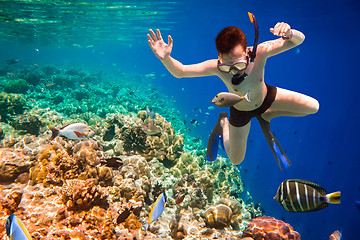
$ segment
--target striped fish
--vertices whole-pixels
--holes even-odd
[[[329,194],[320,186],[312,182],[304,180],[296,179],[290,179],[282,182],[277,191],[277,193],[274,199],[276,201],[286,210],[290,212],[310,212],[319,210],[324,208],[328,206],[328,203],[339,204],[341,192],[336,192]]]
[[[335,231],[330,235],[329,240],[340,240],[342,239],[342,235],[340,231],[337,230]]]

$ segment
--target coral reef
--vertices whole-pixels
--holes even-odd
[[[14,213],[17,209],[19,204],[20,204],[22,196],[22,192],[19,188],[15,187],[13,188],[15,189],[4,189],[0,187],[0,212],[2,213],[6,213],[6,215],[10,215]]]
[[[10,148],[0,148],[0,183],[6,183],[13,182],[19,175],[28,171],[30,167],[30,157],[27,156],[22,154],[21,152],[14,150]]]
[[[152,188],[151,183],[150,166],[144,158],[140,156],[131,156],[123,159],[123,166],[119,170],[119,174],[115,178],[115,186],[112,191],[114,195],[118,198],[124,198],[128,200],[132,199],[138,201],[145,202],[145,199],[148,198]]]
[[[143,130],[139,127],[133,126],[135,127],[130,127],[125,129],[122,133],[121,138],[123,141],[123,147],[126,152],[134,154],[140,154],[144,152],[146,140],[146,134],[142,131]]]
[[[22,114],[24,112],[26,104],[25,98],[22,95],[18,94],[1,92],[0,95],[0,113],[1,121],[4,121],[8,115]]]
[[[35,136],[39,135],[41,123],[37,116],[30,115],[18,115],[18,116],[10,121],[11,125],[12,126],[17,130],[24,130],[25,132]]]
[[[144,84],[134,83],[133,79],[125,75],[111,76],[75,68],[60,68],[50,65],[44,66],[32,66],[14,73],[18,77],[26,80],[31,86],[24,95],[0,93],[1,126],[0,137],[0,178],[7,181],[5,185],[0,186],[0,238],[4,238],[4,225],[8,215],[14,213],[22,220],[34,239],[171,239],[216,239],[240,239],[246,226],[250,223],[252,218],[261,215],[261,211],[249,200],[243,201],[238,197],[243,191],[243,184],[237,168],[233,166],[229,160],[222,158],[212,163],[205,161],[205,151],[201,140],[184,135],[188,130],[179,112],[172,107],[170,100],[148,85],[147,81],[149,76],[139,76],[138,79],[144,79]],[[65,126],[75,122],[87,123],[95,132],[93,138],[80,141],[59,137],[51,140],[48,125]],[[165,209],[159,219],[150,226],[147,232],[141,230],[141,226],[147,221],[153,204],[163,191],[168,195]],[[156,135],[145,133],[143,127],[152,124],[159,130]],[[4,87],[8,78],[0,78],[0,87]],[[148,115],[147,106],[157,112]],[[174,201],[179,194],[183,196],[182,201]],[[102,78],[106,78],[106,82],[98,81]]]
[[[33,184],[42,183],[46,186],[51,184],[61,186],[65,180],[77,178],[83,180],[91,178],[98,178],[101,153],[99,144],[93,140],[85,140],[73,146],[74,147],[58,144],[47,145],[44,149],[43,148],[37,156],[37,160],[35,166],[30,169],[30,178]],[[102,181],[104,185],[110,184],[108,178],[112,176],[112,173],[104,174],[106,166],[101,168]],[[73,152],[73,155],[70,155],[69,152]],[[108,168],[108,172],[112,171]]]
[[[2,140],[3,139],[5,134],[3,129],[2,128],[1,124],[0,126],[0,140]]]
[[[107,198],[108,192],[104,189],[97,185],[97,179],[88,179],[86,180],[67,180],[63,186],[61,192],[63,196],[62,200],[69,210],[75,211],[79,211],[88,210],[94,206],[102,206],[102,208],[107,208],[109,204],[108,205]]]
[[[157,114],[154,120],[149,118],[144,121],[144,125],[151,121],[156,126],[161,130],[161,134],[155,136],[148,135],[146,141],[146,147],[144,150],[144,154],[145,158],[149,160],[153,158],[156,158],[167,166],[171,166],[175,165],[178,159],[183,152],[184,142],[182,135],[176,135],[175,131],[170,122],[166,121],[164,118]]]
[[[29,88],[29,84],[23,79],[13,79],[12,81],[8,81],[5,85],[4,87],[4,91],[8,93],[26,93]]]
[[[272,240],[282,239],[287,240],[293,239],[294,240],[301,240],[299,232],[294,231],[292,227],[288,224],[280,220],[278,220],[272,217],[266,216],[262,216],[252,219],[249,226],[245,230],[243,236],[246,237],[251,237],[255,240],[263,240],[267,239]]]

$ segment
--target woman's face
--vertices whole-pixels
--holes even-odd
[[[246,49],[243,49],[241,45],[237,45],[230,53],[224,54],[219,54],[219,59],[221,63],[231,64],[233,63],[243,55],[246,54]]]

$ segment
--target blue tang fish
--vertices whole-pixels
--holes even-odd
[[[6,233],[9,239],[12,240],[31,240],[32,238],[22,222],[16,215],[13,214],[9,216],[6,222],[5,229],[6,227]]]
[[[159,218],[163,211],[164,211],[167,199],[165,192],[164,192],[160,194],[156,201],[153,205],[150,213],[148,222],[143,225],[142,228],[142,229],[146,231],[148,229],[149,225],[156,221]]]

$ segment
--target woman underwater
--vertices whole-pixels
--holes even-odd
[[[264,72],[267,59],[301,44],[305,38],[304,34],[297,30],[291,28],[287,23],[279,22],[270,31],[276,36],[281,37],[274,40],[267,41],[257,45],[258,33],[256,18],[249,12],[250,21],[254,22],[257,38],[253,47],[248,47],[246,36],[240,28],[232,26],[226,27],[218,33],[215,41],[218,54],[218,58],[205,61],[197,64],[185,65],[170,56],[173,45],[173,38],[168,35],[168,43],[164,42],[159,29],[155,32],[150,29],[147,35],[150,48],[172,75],[177,78],[187,78],[209,76],[218,76],[226,86],[229,92],[243,96],[249,92],[251,96],[251,101],[241,101],[230,107],[230,115],[229,120],[226,112],[221,113],[217,123],[209,139],[207,160],[215,160],[217,153],[217,144],[220,136],[221,141],[229,158],[234,165],[240,164],[245,157],[248,136],[252,118],[256,117],[259,121],[265,136],[280,166],[279,159],[287,168],[291,163],[270,130],[270,120],[279,116],[286,116],[297,117],[316,113],[320,107],[317,100],[303,94],[273,86],[267,85],[264,80]]]

